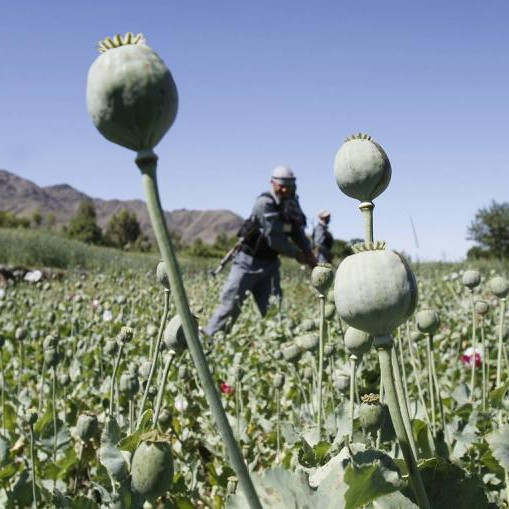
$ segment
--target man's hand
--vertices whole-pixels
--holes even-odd
[[[309,268],[314,268],[317,264],[317,259],[313,252],[309,252],[307,255],[307,264],[311,267]]]
[[[299,251],[295,257],[298,262],[302,264],[308,265],[309,267],[313,268],[317,265],[317,261],[315,256],[312,252],[306,253],[302,251]]]

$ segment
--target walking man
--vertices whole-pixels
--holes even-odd
[[[318,215],[319,222],[314,229],[312,235],[313,241],[317,254],[317,259],[318,263],[331,263],[332,259],[332,255],[333,237],[328,228],[331,216],[329,211],[323,209]]]
[[[270,296],[282,297],[279,268],[280,264],[279,255],[285,255],[311,267],[316,266],[316,260],[305,232],[306,218],[300,207],[296,193],[295,176],[290,168],[278,165],[271,174],[271,190],[260,195],[255,202],[250,218],[245,221],[239,233],[243,240],[239,250],[234,257],[231,270],[222,292],[221,303],[209,321],[204,331],[209,337],[221,330],[228,331],[239,315],[244,300],[248,291],[252,293],[262,317],[266,315]]]

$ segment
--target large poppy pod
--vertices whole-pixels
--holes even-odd
[[[389,334],[412,314],[417,304],[418,297],[417,284],[414,276],[407,263],[401,255],[391,250],[379,249],[359,252],[344,259],[336,272],[334,292],[336,307],[341,318],[350,326],[368,333],[374,336]]]
[[[87,81],[87,107],[95,125],[104,137],[113,142],[138,152],[152,149],[161,139],[175,120],[178,106],[178,96],[176,86],[169,70],[161,58],[146,44],[142,34],[134,35],[129,33],[124,37],[117,35],[112,39],[108,38],[99,43],[100,56],[96,59],[90,68]]]

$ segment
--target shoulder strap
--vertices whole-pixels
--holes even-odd
[[[274,203],[275,201],[275,199],[271,192],[266,191],[259,195],[259,198],[262,197],[270,198]]]

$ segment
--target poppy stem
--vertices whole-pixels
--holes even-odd
[[[136,163],[141,171],[150,219],[163,260],[165,264],[177,312],[181,319],[189,350],[197,370],[204,393],[228,453],[230,462],[237,475],[242,490],[250,507],[254,509],[262,509],[261,505],[242,454],[234,436],[213,380],[199,339],[195,321],[191,313],[179,266],[168,231],[160,201],[156,177],[157,157],[153,150],[138,152]]]

